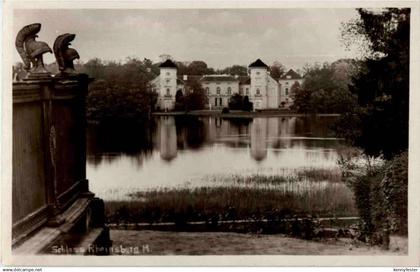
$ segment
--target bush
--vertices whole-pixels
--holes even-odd
[[[243,109],[244,111],[248,111],[249,112],[253,110],[253,103],[249,101],[249,97],[247,96],[245,96],[243,100]]]
[[[177,111],[181,111],[185,110],[185,98],[181,90],[179,90],[176,92],[175,101],[175,106],[174,110]]]
[[[230,109],[225,107],[222,109],[222,113],[224,114],[228,114],[230,111],[228,110]]]
[[[205,106],[207,102],[207,97],[202,90],[196,90],[193,92],[191,92],[184,96],[185,106],[185,108],[187,111],[192,110],[199,110],[204,109]]]
[[[408,199],[408,151],[405,151],[390,162],[386,170],[385,175],[380,184],[384,197],[384,205],[390,231],[399,233],[400,234],[407,234],[408,230],[408,213],[407,209]]]
[[[346,166],[347,169],[352,169],[344,173],[345,179],[354,192],[356,204],[361,220],[361,240],[368,241],[374,244],[380,244],[389,243],[389,233],[407,234],[407,208],[408,200],[407,196],[408,178],[408,153],[404,152],[390,161],[374,166],[368,164],[368,168],[365,172],[353,167]]]

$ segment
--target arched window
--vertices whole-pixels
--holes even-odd
[[[260,95],[260,89],[257,88],[256,90],[256,94],[259,95]]]
[[[217,87],[216,91],[218,95],[219,94],[220,94],[221,89],[219,88],[221,87]]]
[[[231,87],[228,87],[227,90],[228,95],[232,95],[231,94],[232,90],[231,92]]]
[[[287,88],[285,88],[285,95],[287,96],[289,93],[289,89]]]
[[[169,96],[170,96],[170,89],[168,87],[166,90],[166,95]]]

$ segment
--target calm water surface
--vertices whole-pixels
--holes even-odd
[[[128,194],[137,191],[164,188],[228,185],[231,176],[270,175],[290,176],[302,169],[329,169],[333,171],[338,169],[337,160],[347,147],[342,140],[335,137],[331,127],[335,120],[333,117],[319,117],[315,118],[299,117],[284,117],[241,119],[224,119],[212,117],[156,117],[150,128],[146,129],[135,126],[107,127],[88,127],[88,152],[87,175],[90,181],[90,189],[98,196],[106,200],[126,199]],[[329,186],[342,186],[325,181],[323,182],[302,182],[293,186],[292,190],[314,190]],[[284,183],[282,190],[289,190],[290,186]]]

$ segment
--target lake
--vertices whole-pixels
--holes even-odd
[[[274,188],[285,193],[293,192],[296,196],[310,194],[315,198],[324,198],[325,205],[339,205],[341,209],[354,211],[353,195],[350,189],[341,181],[340,172],[337,161],[349,148],[342,139],[336,138],[331,127],[335,121],[335,117],[269,117],[226,119],[206,116],[201,117],[189,116],[163,116],[155,118],[147,129],[134,125],[130,126],[108,127],[89,126],[88,131],[88,150],[87,175],[90,181],[90,190],[106,201],[130,200],[135,193],[149,191],[207,187],[250,188]],[[280,182],[273,182],[273,177],[286,177]]]

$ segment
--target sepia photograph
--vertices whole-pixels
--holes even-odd
[[[10,105],[10,180],[2,179],[10,189],[10,198],[3,199],[10,209],[10,219],[1,221],[11,229],[9,249],[13,257],[40,256],[51,258],[83,256],[83,260],[97,256],[99,261],[118,256],[133,260],[139,257],[189,256],[199,261],[200,256],[313,256],[363,256],[369,259],[413,256],[410,245],[413,238],[409,223],[418,223],[409,210],[409,187],[410,127],[412,48],[413,30],[419,30],[412,23],[413,1],[405,4],[337,7],[333,5],[311,6],[189,7],[102,8],[99,3],[87,8],[39,8],[21,5],[12,9],[8,32],[10,38],[3,41],[10,49],[8,71],[12,79],[4,90],[8,92]],[[418,215],[418,200],[411,208]]]

